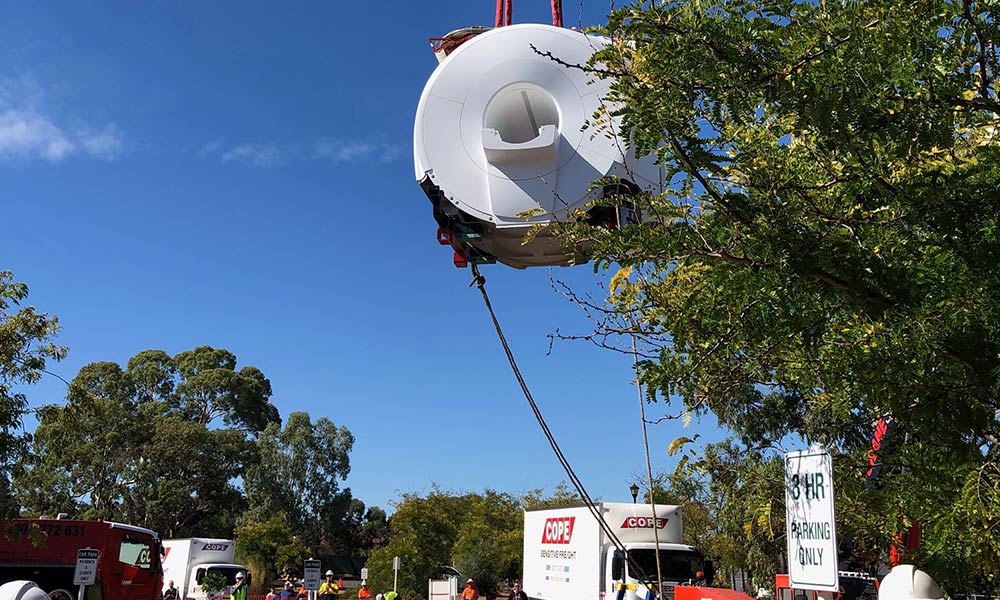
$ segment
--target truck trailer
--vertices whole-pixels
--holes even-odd
[[[655,519],[653,505],[605,502],[594,505],[606,523],[628,551],[628,559],[614,544],[585,505],[561,508],[524,511],[524,552],[523,589],[531,599],[542,600],[612,600],[618,589],[658,589],[656,559],[658,545],[665,596],[671,599],[676,585],[711,585],[712,567],[697,548],[682,543],[682,519],[680,506],[655,505]]]
[[[163,541],[164,556],[163,561],[163,591],[173,581],[181,599],[208,600],[219,599],[228,600],[235,582],[237,573],[245,573],[245,583],[248,587],[251,582],[251,575],[243,565],[235,564],[235,544],[233,540],[209,538],[187,538]],[[212,590],[215,594],[211,596],[201,587],[204,577],[210,573],[222,575],[226,581],[226,587],[221,590]]]
[[[0,521],[0,581],[28,580],[35,583],[54,600],[75,600],[79,586],[72,585],[78,550],[88,548],[99,550],[95,584],[86,587],[87,600],[159,600],[162,586],[162,570],[160,560],[160,541],[157,533],[144,528],[112,522],[57,519],[12,519]]]

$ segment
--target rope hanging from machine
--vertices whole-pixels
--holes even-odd
[[[479,271],[477,265],[473,261],[471,268],[473,278],[469,285],[478,287],[509,363],[521,389],[535,417],[558,460],[591,514],[610,541],[623,556],[631,571],[640,582],[653,579],[628,551],[613,529],[606,521],[592,498],[566,458],[547,424],[520,371],[512,351],[506,339],[485,287],[486,279]]]
[[[512,4],[513,0],[496,0],[495,28],[512,25]],[[551,0],[552,24],[557,27],[563,27],[563,17],[562,0]]]

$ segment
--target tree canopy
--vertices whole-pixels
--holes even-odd
[[[246,505],[237,481],[255,457],[252,439],[266,424],[278,419],[277,409],[269,402],[270,386],[259,370],[250,366],[236,372],[236,359],[230,352],[204,346],[171,357],[161,350],[145,350],[132,357],[124,369],[115,362],[97,362],[84,366],[69,385],[66,405],[47,405],[40,410],[31,455],[25,459],[16,482],[19,499],[26,511],[37,514],[75,513],[84,518],[114,519],[152,528],[166,537],[207,536],[227,537]],[[208,426],[217,419],[222,426]]]
[[[23,420],[27,407],[27,398],[21,386],[37,381],[45,371],[49,360],[58,361],[65,357],[67,349],[55,343],[54,339],[60,329],[57,318],[37,311],[33,306],[22,306],[28,295],[28,287],[24,283],[15,281],[11,271],[0,271],[0,514],[16,513],[17,507],[10,494],[10,479],[13,468],[23,456],[28,447],[29,437],[21,431]]]
[[[422,596],[428,579],[445,577],[450,569],[455,569],[465,577],[473,577],[482,593],[495,593],[502,582],[520,577],[522,572],[523,535],[523,510],[579,504],[579,498],[561,483],[551,496],[544,495],[542,490],[532,490],[520,496],[488,489],[481,492],[453,493],[436,487],[425,495],[405,492],[389,522],[388,543],[372,552],[366,564],[370,571],[372,588],[376,590],[391,589],[393,579],[392,558],[399,555],[403,567],[400,571],[398,589],[403,596]]]
[[[349,455],[356,439],[344,425],[339,427],[326,417],[312,420],[306,412],[292,412],[283,428],[277,423],[269,424],[256,441],[257,459],[245,474],[245,484],[249,506],[246,518],[265,522],[272,514],[280,513],[286,515],[290,526],[317,555],[362,555],[370,546],[363,533],[369,518],[374,523],[385,523],[385,512],[367,512],[364,503],[352,497],[350,488],[342,489],[340,483],[345,481],[350,471]]]
[[[613,11],[603,32],[613,41],[587,66],[598,76],[615,75],[609,105],[640,152],[655,152],[668,174],[669,192],[613,198],[639,209],[643,221],[613,231],[575,223],[562,229],[569,243],[588,242],[597,268],[615,270],[595,340],[625,330],[641,340],[639,374],[651,398],[678,404],[677,414],[711,411],[732,431],[744,452],[766,452],[793,436],[833,447],[846,500],[843,531],[855,533],[870,557],[896,542],[895,530],[919,518],[926,542],[914,558],[954,591],[970,590],[974,575],[1000,569],[1000,548],[992,532],[1000,520],[1000,393],[1000,263],[997,120],[997,15],[992,4],[938,0],[917,3],[887,0],[822,2],[709,0],[700,2],[646,2]],[[855,484],[867,470],[867,448],[875,422],[883,416],[896,422],[899,442],[882,454],[882,480],[874,492]],[[594,125],[606,129],[610,122],[597,114]]]
[[[272,387],[262,371],[249,365],[238,369],[235,355],[226,350],[203,346],[171,356],[162,350],[145,350],[130,358],[124,368],[113,361],[86,364],[68,385],[66,404],[42,406],[30,450],[21,457],[14,485],[17,501],[26,515],[69,513],[76,518],[100,518],[149,527],[166,538],[187,537],[235,538],[240,555],[258,574],[254,590],[261,591],[286,568],[299,573],[302,559],[310,556],[341,564],[347,573],[388,536],[388,515],[379,507],[368,507],[340,485],[351,471],[349,457],[355,438],[351,432],[326,418],[312,419],[306,412],[291,412],[283,428],[276,408],[270,401]]]
[[[235,541],[236,545],[237,560],[248,567],[255,575],[251,588],[252,593],[266,594],[270,585],[286,568],[293,567],[298,570],[306,559],[312,558],[313,554],[299,536],[295,535],[284,513],[276,513],[261,521],[248,519],[241,524]]]

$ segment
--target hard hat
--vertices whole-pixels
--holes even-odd
[[[916,568],[912,565],[896,565],[883,579],[879,587],[878,600],[939,600],[944,598],[944,594],[934,580],[925,572]]]
[[[383,594],[379,593],[376,596],[376,600],[382,600],[384,599]]]
[[[468,578],[466,583],[474,583],[474,580],[472,578]]]
[[[329,571],[326,571],[325,576],[333,576],[334,574],[335,573],[331,570],[327,570]]]
[[[9,581],[0,586],[0,600],[49,600],[49,596],[33,582],[24,580]]]
[[[243,579],[244,577],[244,576],[243,572],[237,572],[237,573],[235,576],[236,579]]]

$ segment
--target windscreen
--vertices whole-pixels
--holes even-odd
[[[225,577],[228,586],[234,586],[236,582],[236,574],[243,571],[241,568],[235,567],[210,567],[206,572],[220,574]],[[200,585],[206,573],[205,570],[199,570],[197,578],[197,583]]]
[[[659,552],[663,580],[681,582],[699,579],[704,576],[705,568],[705,559],[698,551],[662,549]],[[657,575],[656,554],[655,549],[631,549],[628,556],[637,564],[645,576],[642,580],[655,581]],[[634,577],[636,573],[632,573],[630,568],[630,575]]]

